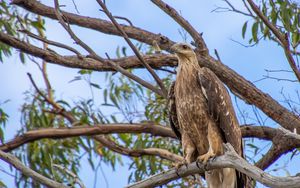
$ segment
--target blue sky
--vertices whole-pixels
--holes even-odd
[[[192,0],[190,2],[175,0],[167,2],[182,14],[199,32],[203,32],[203,36],[212,55],[214,49],[217,49],[223,63],[242,75],[247,79],[251,81],[259,80],[266,74],[265,69],[289,69],[287,61],[285,59],[283,52],[275,43],[262,41],[259,45],[251,48],[246,48],[232,41],[232,39],[236,40],[247,45],[247,40],[241,39],[241,29],[244,23],[248,18],[231,12],[219,13],[211,12],[218,6],[225,6],[224,2],[219,0],[205,1],[207,2]],[[1,106],[10,116],[5,132],[6,140],[12,139],[20,127],[20,109],[24,99],[24,93],[31,85],[26,75],[29,71],[41,87],[43,83],[40,74],[37,68],[33,63],[28,61],[25,65],[21,65],[16,52],[12,57],[4,61],[6,62],[0,65],[0,85],[3,92],[0,93],[0,102],[10,99],[9,102]],[[180,42],[183,40],[178,31],[181,27],[149,1],[131,0],[125,0],[123,1],[107,1],[107,5],[109,9],[114,15],[127,17],[136,26],[150,31],[156,33],[160,33],[167,36],[174,41]],[[51,82],[56,91],[57,97],[72,101],[81,98],[91,98],[90,90],[84,82],[69,83],[77,74],[77,70],[73,70],[58,66],[49,64],[49,74]],[[127,46],[123,39],[119,37],[107,35],[74,26],[72,27],[76,34],[102,56],[106,52],[113,58],[117,46]],[[283,97],[280,93],[282,88],[293,97],[300,86],[293,83],[287,82],[279,82],[272,80],[264,80],[259,82],[255,83],[257,87],[270,95],[278,101],[282,101]],[[108,166],[102,165],[103,171],[105,172],[109,187],[121,187],[127,184],[128,168],[126,165],[127,160],[125,156],[125,167],[118,166],[115,173]],[[46,33],[49,39],[59,41],[71,45],[84,53],[80,48],[75,46],[68,35],[56,21],[46,19]],[[99,12],[100,6],[93,0],[82,1],[76,0],[75,1],[81,15],[100,18],[107,18],[102,12]],[[87,163],[83,163],[80,174],[87,187],[93,187],[93,175],[89,169]],[[296,174],[300,163],[299,159],[295,159],[288,164],[288,169],[292,175]],[[59,1],[66,6],[64,10],[76,13],[72,1]],[[104,73],[94,73],[93,77],[93,81],[101,84],[105,83],[103,77]],[[13,179],[0,171],[0,179],[12,187]],[[98,177],[98,187],[107,187],[104,178],[99,170]],[[250,107],[239,101],[240,108],[248,112],[250,117],[254,117]],[[289,160],[289,155],[278,161],[280,166]],[[100,105],[102,99],[101,92],[94,94]],[[276,172],[271,172],[275,175],[285,175],[284,171],[281,170]],[[277,126],[273,121],[267,120],[267,126]],[[7,169],[7,165],[0,161],[0,168]],[[43,2],[52,6],[53,2],[44,0]],[[242,7],[241,2],[234,2],[237,7]],[[55,49],[60,53],[67,54],[67,52]],[[267,143],[259,141],[262,147]],[[284,76],[293,78],[292,75],[284,75]],[[247,123],[252,123],[250,119]],[[192,39],[188,38],[188,42]]]

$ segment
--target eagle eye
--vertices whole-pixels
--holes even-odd
[[[188,49],[188,46],[187,45],[183,45],[182,48],[184,49]]]

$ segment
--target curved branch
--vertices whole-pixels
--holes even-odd
[[[285,177],[279,177],[273,176],[250,164],[236,153],[233,148],[230,144],[226,144],[225,147],[226,151],[224,155],[217,157],[213,160],[208,162],[206,165],[200,164],[193,163],[184,168],[184,166],[177,170],[176,169],[172,169],[150,177],[149,178],[128,186],[127,188],[132,188],[153,187],[163,185],[169,182],[180,178],[199,173],[203,173],[208,170],[223,168],[228,167],[237,169],[239,171],[269,187],[279,188],[284,187],[295,188],[299,187],[300,181],[300,176],[291,177],[293,176]]]
[[[51,63],[71,68],[76,68],[92,70],[99,71],[116,71],[107,61],[108,59],[105,59],[104,62],[95,60],[90,58],[79,58],[76,56],[62,56],[58,54],[53,51],[45,50],[43,49],[22,41],[16,38],[4,33],[0,32],[0,41],[6,44],[29,54],[34,56],[39,57]],[[174,55],[158,54],[153,55],[148,55],[142,56],[148,64],[155,69],[159,69],[161,67],[165,66],[169,66],[173,67],[177,66],[177,59]],[[112,61],[116,64],[125,69],[138,68],[142,68],[143,66],[135,56],[128,56],[130,57],[125,57],[117,59],[109,59]]]
[[[30,177],[34,180],[46,186],[46,187],[57,188],[68,188],[68,186],[66,186],[61,183],[57,182],[42,175],[34,171],[23,164],[22,163],[19,159],[12,155],[13,154],[6,153],[0,150],[0,158],[4,161],[13,166],[18,170],[24,175]]]
[[[175,134],[174,134],[170,128],[164,127],[159,125],[143,124],[111,124],[107,125],[103,125],[87,126],[88,125],[79,126],[68,128],[49,128],[29,131],[20,136],[18,136],[12,140],[0,146],[0,150],[5,151],[10,151],[26,143],[34,141],[45,138],[50,138],[55,139],[72,137],[81,136],[90,136],[100,134],[123,133],[148,133],[152,135],[165,137],[169,137],[176,138]]]
[[[139,157],[145,155],[159,156],[160,157],[174,162],[178,162],[183,160],[183,157],[175,154],[164,149],[159,148],[155,148],[135,149],[130,149],[117,144],[112,140],[108,137],[103,135],[98,135],[100,136],[94,136],[93,138],[102,144],[106,147],[115,152],[125,155],[133,157]]]

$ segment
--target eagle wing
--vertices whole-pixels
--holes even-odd
[[[239,155],[243,156],[241,137],[241,133],[239,124],[235,114],[231,100],[228,92],[224,85],[214,73],[210,69],[206,68],[201,68],[198,73],[199,80],[203,94],[204,94],[207,100],[208,107],[208,111],[211,117],[216,121],[222,132],[225,140],[225,142],[229,142],[234,148]]]
[[[205,96],[207,100],[208,107],[208,111],[211,117],[216,121],[220,128],[224,136],[225,142],[229,142],[233,146],[235,150],[239,155],[243,157],[243,150],[241,133],[239,124],[228,92],[224,85],[214,73],[210,69],[206,68],[201,68],[198,74],[201,87],[202,91]],[[238,187],[253,187],[249,183],[250,179],[240,172],[236,172],[237,174],[237,183]]]
[[[167,104],[168,110],[169,119],[171,127],[174,132],[179,140],[181,140],[181,132],[177,117],[176,107],[175,94],[174,90],[175,84],[175,80],[171,85],[168,94],[168,100]]]

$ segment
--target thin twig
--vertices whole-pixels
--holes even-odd
[[[27,30],[21,29],[23,30],[18,30],[18,31],[26,34],[31,37],[41,41],[48,44],[62,48],[66,49],[73,52],[80,58],[84,57],[75,49],[71,47],[61,43],[53,41],[47,39],[34,34]]]
[[[28,76],[33,86],[37,92],[45,101],[56,109],[58,114],[62,115],[62,116],[67,118],[69,121],[74,122],[77,120],[75,118],[68,113],[66,112],[64,108],[63,108],[51,99],[46,96],[45,95],[42,91],[40,91],[33,79],[30,73],[27,73]]]
[[[161,89],[164,97],[168,96],[167,95],[167,90],[164,85],[162,81],[150,66],[145,61],[140,53],[133,43],[131,41],[126,33],[120,26],[116,21],[115,19],[109,11],[106,6],[101,0],[97,0],[98,4],[102,7],[103,10],[112,22],[114,25],[122,35],[125,40],[138,58],[145,67],[147,69]]]
[[[119,16],[112,16],[117,19],[124,20],[129,23],[129,25],[133,27],[134,26],[131,21],[127,18]]]
[[[66,173],[72,177],[75,181],[81,188],[85,188],[85,185],[84,184],[80,179],[77,174],[76,174],[69,170],[65,167],[61,166],[62,165],[53,164],[53,168],[54,167]]]

